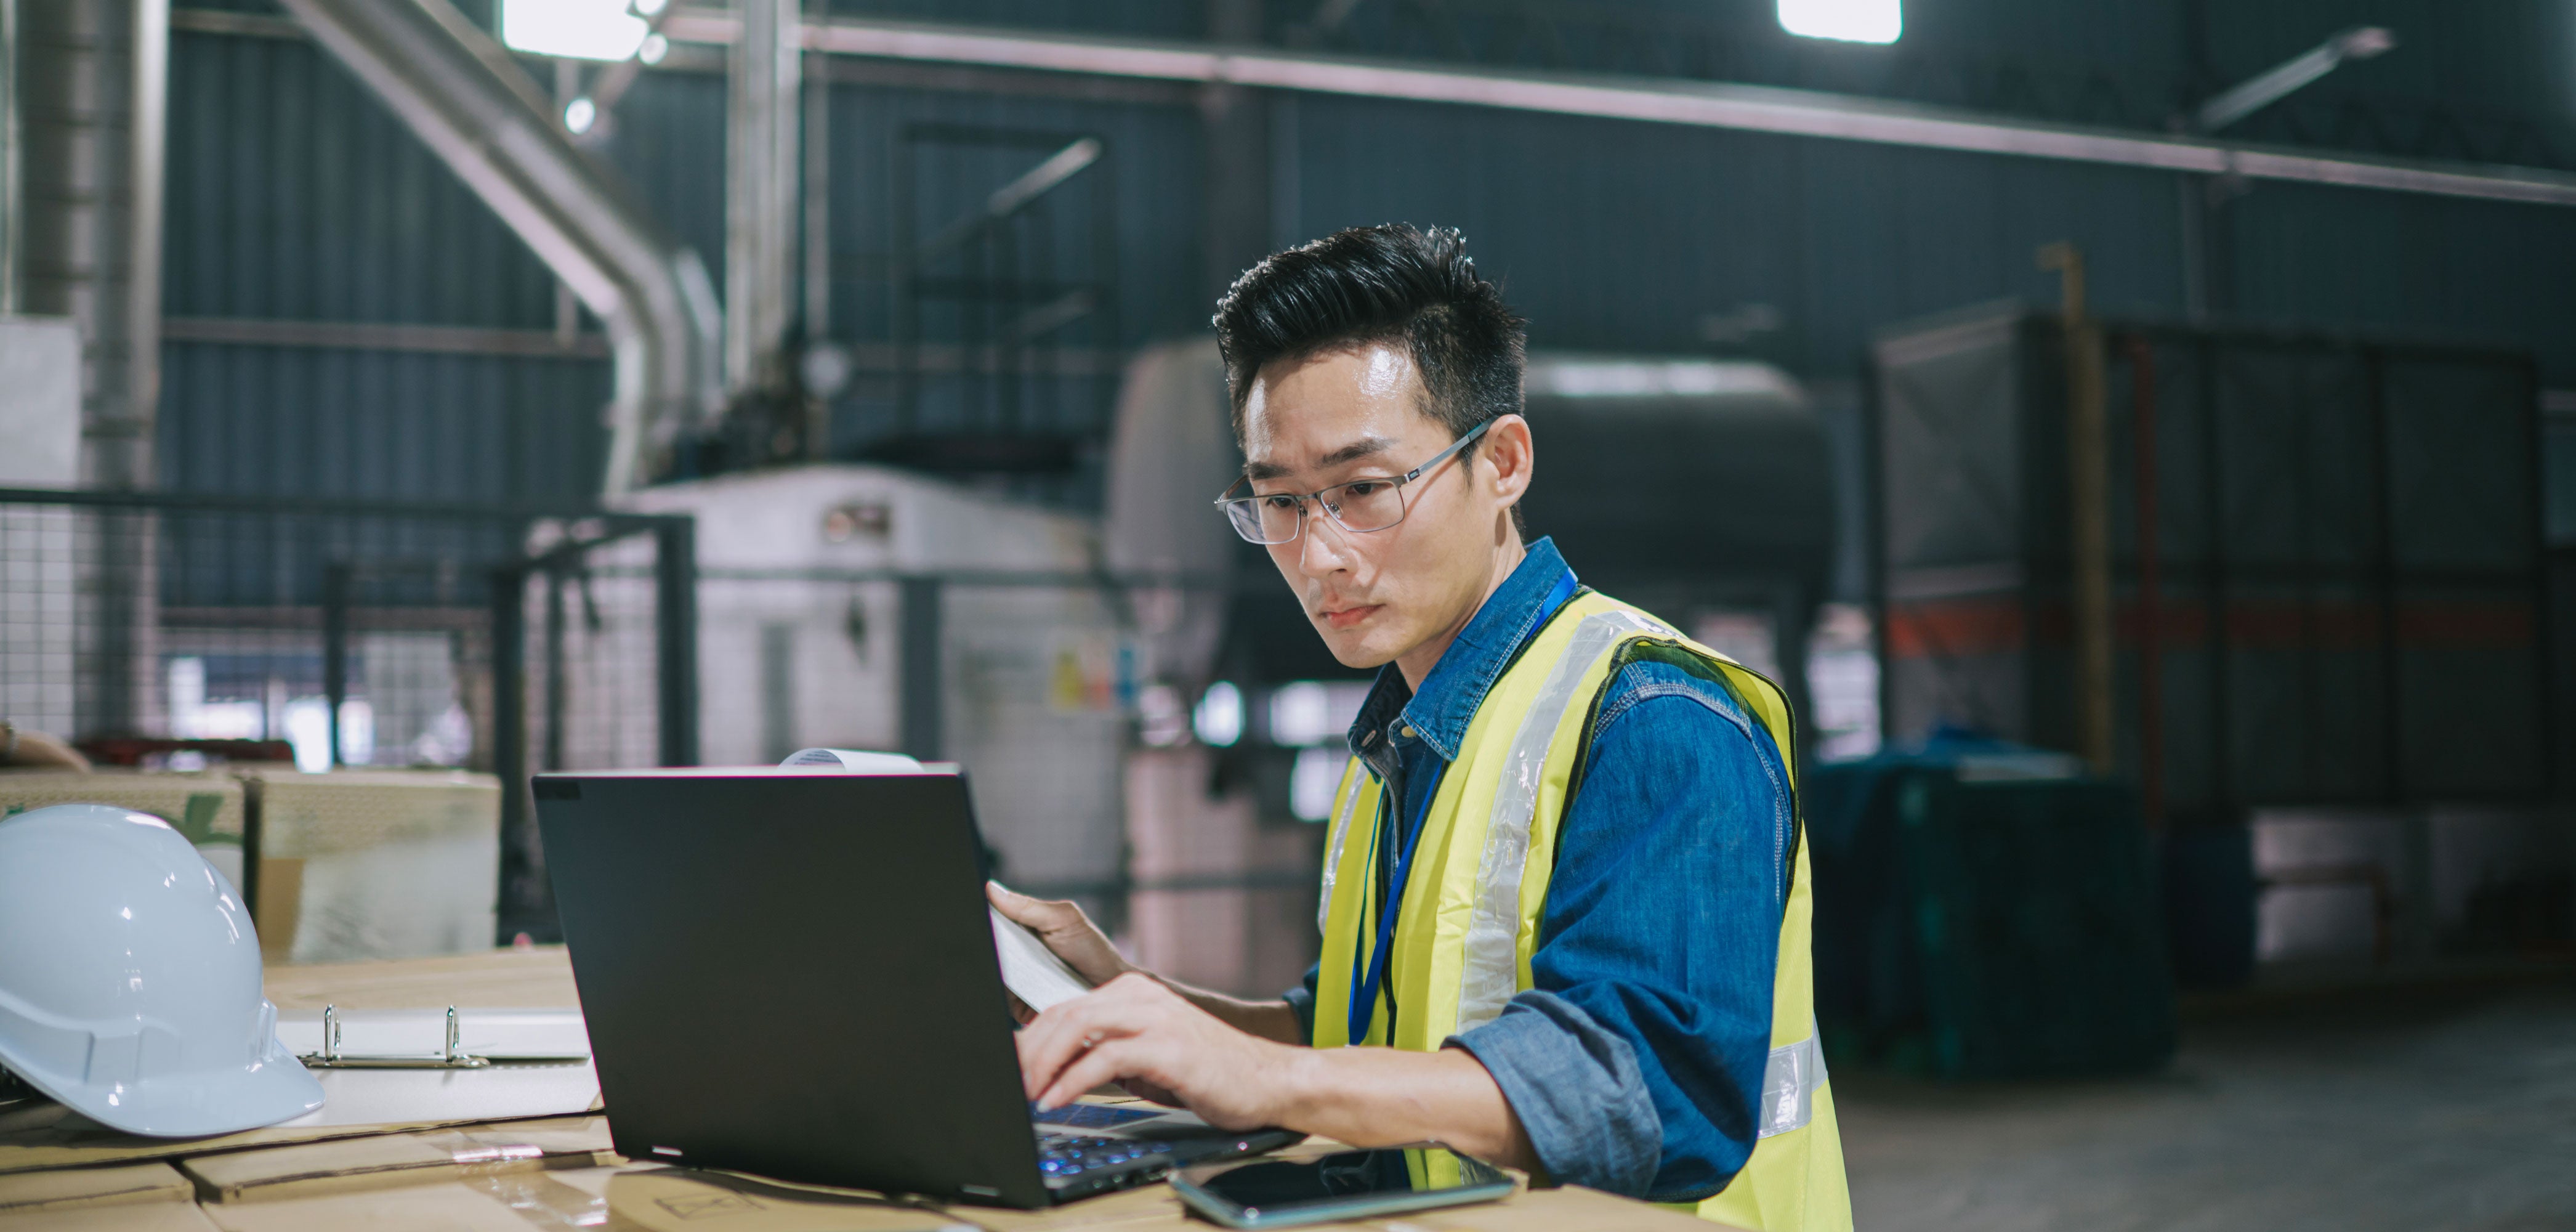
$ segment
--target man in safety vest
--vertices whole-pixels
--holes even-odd
[[[1192,1109],[1220,1127],[1284,1126],[1364,1146],[1439,1140],[1469,1154],[1757,1229],[1846,1229],[1852,1224],[1838,1134],[1812,1014],[1808,863],[1795,805],[1790,709],[1779,688],[1645,613],[1583,587],[1549,540],[1524,545],[1515,508],[1533,478],[1534,443],[1522,409],[1523,329],[1493,284],[1477,276],[1456,233],[1392,225],[1348,230],[1269,258],[1235,283],[1216,314],[1246,471],[1215,510],[1269,555],[1340,663],[1383,669],[1348,735],[1353,759],[1336,795],[1322,874],[1322,960],[1283,1000],[1250,1003],[1151,976],[1126,963],[1078,908],[991,888],[995,904],[1101,987],[1034,1017],[1018,1037],[1028,1096],[1050,1108],[1109,1081]]]

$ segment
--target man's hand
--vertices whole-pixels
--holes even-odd
[[[1137,969],[1127,962],[1078,904],[1069,901],[1036,899],[987,881],[988,900],[1004,916],[1036,933],[1052,952],[1095,988]]]
[[[1036,933],[1050,950],[1096,989],[1130,973],[1158,982],[1182,999],[1227,1024],[1265,1039],[1302,1045],[1305,1041],[1304,1026],[1284,1001],[1249,1002],[1172,981],[1129,963],[1077,903],[1034,899],[988,881],[987,898],[1001,914]],[[1013,1014],[1025,1025],[1038,1016],[1013,996]]]
[[[1045,1010],[1016,1035],[1026,1094],[1046,1110],[1068,1103],[1091,1089],[1116,1081],[1152,1098],[1185,1106],[1221,1129],[1251,1129],[1280,1122],[1293,1069],[1312,1051],[1264,1040],[1230,1026],[1150,976],[1133,972],[1117,977],[1091,993]]]
[[[1135,972],[1038,1015],[1016,1038],[1026,1094],[1043,1108],[1054,1108],[1113,1080],[1160,1102],[1183,1105],[1220,1129],[1236,1130],[1277,1125],[1365,1147],[1439,1140],[1473,1156],[1527,1170],[1540,1166],[1529,1139],[1496,1082],[1479,1061],[1459,1047],[1424,1054],[1377,1047],[1318,1049],[1266,1040],[1230,1025],[1153,978]]]

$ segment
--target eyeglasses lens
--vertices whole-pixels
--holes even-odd
[[[1397,482],[1383,480],[1354,482],[1326,492],[1321,497],[1332,509],[1337,521],[1354,532],[1366,532],[1386,529],[1401,521],[1406,513]]]
[[[1254,497],[1225,501],[1224,508],[1230,522],[1241,537],[1256,544],[1288,543],[1296,537],[1300,515],[1299,503],[1292,499]]]
[[[1402,521],[1406,513],[1398,483],[1390,480],[1364,480],[1329,489],[1313,497],[1347,530],[1362,533],[1386,529]],[[1239,535],[1250,542],[1268,545],[1286,543],[1297,539],[1305,515],[1305,501],[1292,496],[1276,495],[1224,501],[1225,514]]]

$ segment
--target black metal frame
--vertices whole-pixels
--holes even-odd
[[[2112,344],[2129,338],[2191,355],[2198,440],[2201,562],[2164,561],[2158,568],[2168,596],[2197,592],[2209,638],[2206,667],[2209,797],[2176,823],[2237,820],[2247,809],[2272,804],[2415,804],[2428,798],[2428,790],[2405,779],[2397,607],[2403,582],[2465,582],[2524,592],[2537,622],[2533,663],[2544,678],[2556,670],[2538,516],[2530,520],[2529,571],[2402,569],[2395,555],[2388,463],[2392,448],[2383,370],[2391,360],[2472,358],[2522,371],[2525,386],[2537,393],[2539,375],[2527,353],[2445,340],[2233,325],[2197,327],[2156,320],[2112,320],[2099,323]],[[2329,570],[2310,558],[2269,566],[2248,563],[2231,550],[2223,509],[2228,454],[2221,438],[2216,355],[2221,345],[2241,351],[2310,350],[2353,356],[2364,369],[2373,543],[2367,560],[2351,570]],[[2389,761],[2382,786],[2362,793],[2265,792],[2236,781],[2230,677],[2242,652],[2226,636],[2228,605],[2248,583],[2294,586],[2302,597],[2298,686],[2303,717],[2320,710],[2318,640],[2312,597],[2322,585],[2343,581],[2365,583],[2376,611],[2374,636]],[[1887,459],[1882,381],[1874,350],[1865,357],[1872,478],[1871,591],[1879,656],[1882,716],[1895,715],[1888,618],[1892,569],[1885,545]],[[2052,603],[2062,603],[2063,555],[2048,519],[2063,494],[2042,484],[2023,509],[2023,562],[2028,578],[2018,593],[2025,629],[2040,629]],[[2055,475],[2063,398],[2049,393],[2025,399],[2019,428],[2024,474]],[[2053,316],[2034,312],[2015,321],[2026,389],[2060,388],[2058,328]],[[2568,719],[2544,699],[2539,712],[2542,780],[2532,788],[2480,793],[2442,791],[2439,798],[2527,803],[2555,788],[2552,749]],[[2034,674],[2025,680],[2030,715],[2047,713],[2058,682]],[[2295,451],[2301,500],[2312,486],[2310,450]],[[2540,492],[2538,441],[2527,450],[2534,474],[2517,478]]]

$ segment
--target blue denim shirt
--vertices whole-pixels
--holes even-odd
[[[1532,965],[1535,988],[1517,995],[1495,1021],[1446,1041],[1472,1052],[1496,1079],[1553,1179],[1661,1201],[1691,1201],[1718,1193],[1743,1166],[1756,1142],[1755,1106],[1769,1048],[1774,972],[1794,834],[1788,780],[1774,744],[1729,688],[1664,662],[1635,661],[1611,680],[1596,714],[1582,777],[1560,825],[1555,862]],[[1392,664],[1382,670],[1348,737],[1401,804],[1385,822],[1416,830],[1482,699],[1546,615],[1548,595],[1568,567],[1551,542],[1542,538],[1449,647],[1415,694]],[[1286,995],[1312,1035],[1313,994],[1320,972]]]

